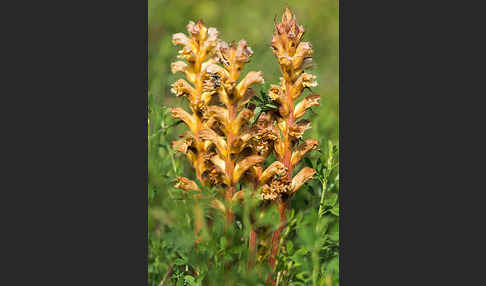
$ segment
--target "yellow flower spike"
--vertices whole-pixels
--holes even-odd
[[[242,153],[250,140],[257,132],[249,127],[246,123],[253,117],[253,111],[244,107],[252,97],[256,94],[250,87],[255,84],[264,82],[261,72],[249,71],[241,81],[238,81],[244,65],[254,53],[243,39],[237,43],[229,44],[223,41],[219,42],[215,49],[216,56],[218,64],[209,64],[205,67],[204,84],[207,91],[216,91],[220,102],[212,105],[207,108],[205,115],[208,128],[199,132],[200,139],[212,142],[215,146],[218,154],[211,158],[214,167],[209,175],[219,178],[225,190],[225,199],[230,203],[236,190],[236,184],[242,179],[244,174],[252,167],[263,162],[264,158],[255,154]],[[227,221],[232,221],[233,216],[229,208],[227,212]]]
[[[211,163],[207,154],[209,151],[210,144],[208,144],[198,136],[200,130],[208,128],[204,116],[207,106],[210,102],[218,87],[212,82],[207,82],[206,73],[206,68],[216,63],[214,56],[214,50],[219,41],[218,36],[218,31],[214,28],[209,28],[205,27],[202,21],[193,22],[191,20],[186,27],[188,35],[181,33],[177,33],[172,36],[172,41],[174,45],[181,45],[182,47],[177,57],[186,61],[176,61],[171,64],[171,72],[176,73],[180,72],[185,74],[186,79],[190,82],[181,79],[177,80],[172,86],[171,91],[178,96],[184,96],[189,101],[189,105],[192,115],[180,108],[175,108],[171,109],[171,113],[174,118],[180,119],[187,124],[193,136],[193,140],[180,142],[174,146],[176,150],[185,153],[191,162],[196,171],[196,175],[203,185],[210,183],[211,178],[208,178],[207,170],[211,168]]]

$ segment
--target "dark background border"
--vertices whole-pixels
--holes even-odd
[[[147,8],[147,1],[84,1],[79,3],[53,2],[34,3],[16,10],[2,10],[14,15],[2,41],[9,50],[2,55],[12,60],[3,79],[3,86],[11,90],[3,93],[4,111],[14,111],[4,122],[7,127],[2,140],[10,146],[5,148],[3,183],[4,204],[13,208],[4,213],[3,239],[9,240],[2,255],[8,263],[3,279],[13,279],[7,285],[41,283],[51,285],[147,285],[147,267]],[[471,192],[484,190],[484,183],[472,181],[482,168],[469,168],[468,158],[478,158],[480,154],[470,154],[474,147],[484,150],[484,142],[469,137],[484,132],[483,120],[477,118],[483,105],[471,104],[467,95],[481,97],[485,93],[471,87],[469,70],[464,64],[477,62],[471,51],[476,45],[465,41],[478,38],[470,32],[475,18],[469,16],[473,9],[465,5],[437,6],[425,1],[354,1],[340,0],[340,127],[341,285],[437,285],[440,279],[451,285],[474,285],[470,270],[482,264],[469,264],[467,255],[480,252],[470,249],[472,241],[484,242],[484,237],[468,232],[480,228],[472,222],[480,213],[482,200],[470,199]]]

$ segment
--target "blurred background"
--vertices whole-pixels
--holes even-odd
[[[149,76],[149,95],[155,104],[187,106],[187,103],[171,94],[169,90],[171,83],[184,76],[180,73],[174,75],[170,74],[170,63],[176,60],[177,52],[181,47],[174,47],[171,41],[172,34],[179,32],[187,33],[186,28],[188,21],[202,19],[206,26],[216,28],[220,33],[220,38],[227,42],[245,39],[254,52],[250,62],[245,67],[243,74],[251,70],[262,70],[266,83],[278,84],[280,75],[278,63],[270,48],[270,42],[273,31],[273,24],[276,16],[279,21],[287,3],[296,16],[298,23],[304,26],[305,30],[304,41],[311,42],[314,52],[313,56],[315,63],[314,69],[309,71],[317,76],[318,86],[312,90],[321,96],[321,106],[314,109],[312,129],[306,132],[306,138],[314,138],[325,144],[328,139],[338,144],[339,77],[339,39],[338,0],[275,0],[271,1],[247,0],[148,0]]]

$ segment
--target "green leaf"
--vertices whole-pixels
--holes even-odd
[[[307,254],[308,252],[308,250],[304,248],[299,248],[301,249],[297,250],[293,256],[303,256]]]
[[[177,258],[174,262],[174,264],[179,266],[186,265],[187,263],[187,261],[183,259],[179,258]]]
[[[187,275],[185,276],[184,277],[185,283],[187,283],[187,285],[193,286],[197,285],[195,281],[194,277],[190,276],[191,275]]]
[[[339,216],[339,203],[338,203],[329,211],[336,216]]]
[[[287,250],[288,254],[289,254],[291,255],[293,251],[293,245],[292,241],[289,240],[287,243]]]

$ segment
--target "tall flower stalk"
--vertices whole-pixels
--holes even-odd
[[[263,162],[264,157],[249,152],[245,149],[252,136],[252,130],[246,125],[253,115],[253,111],[245,107],[246,103],[253,97],[254,93],[250,86],[264,81],[261,72],[250,71],[239,83],[238,80],[242,71],[244,64],[248,62],[253,53],[251,49],[244,40],[240,40],[237,45],[232,42],[229,46],[226,42],[220,41],[216,49],[218,64],[209,64],[206,70],[204,85],[205,90],[212,93],[216,92],[219,96],[219,103],[209,106],[206,113],[208,128],[199,131],[199,137],[212,143],[215,148],[209,157],[214,166],[211,173],[213,180],[223,187],[225,200],[229,203],[235,200],[236,186],[248,169]],[[228,221],[232,223],[233,215],[229,207],[226,213]]]
[[[173,62],[171,66],[172,73],[183,72],[187,80],[181,79],[177,80],[172,86],[171,91],[177,96],[183,96],[188,100],[191,114],[178,107],[170,110],[173,117],[182,120],[188,126],[189,131],[182,135],[182,139],[172,143],[176,150],[185,154],[191,162],[196,172],[196,176],[203,185],[208,183],[208,179],[205,172],[212,166],[205,155],[208,145],[204,140],[200,139],[198,135],[201,130],[206,128],[206,121],[204,118],[204,114],[214,92],[205,90],[203,82],[206,67],[215,62],[214,55],[214,50],[218,42],[218,31],[214,28],[206,28],[200,19],[196,24],[191,20],[187,26],[188,36],[182,33],[173,34],[172,41],[174,45],[182,45],[183,49],[179,51],[178,58],[186,60]]]
[[[171,114],[174,118],[182,120],[188,127],[189,131],[182,135],[182,139],[173,142],[174,149],[185,154],[193,166],[198,180],[204,185],[208,184],[207,170],[211,168],[211,164],[207,159],[206,154],[209,142],[205,142],[199,138],[198,134],[202,129],[206,128],[206,121],[203,116],[205,112],[214,92],[206,91],[203,85],[203,79],[206,67],[215,62],[214,55],[214,50],[218,42],[218,31],[214,28],[208,28],[204,26],[201,20],[196,23],[190,21],[186,27],[190,37],[182,33],[173,34],[172,41],[174,45],[181,45],[184,47],[179,52],[178,58],[186,61],[178,61],[171,63],[171,73],[181,72],[185,74],[187,81],[183,79],[177,80],[172,86],[171,91],[177,96],[183,96],[188,100],[191,114],[179,107],[170,109]],[[194,228],[195,235],[198,236],[202,228],[204,221],[201,207],[197,201],[194,203],[194,215],[195,219]],[[195,182],[184,177],[177,177],[175,187],[187,190],[201,191]],[[200,238],[199,236],[196,241],[196,246]]]
[[[263,187],[262,194],[264,199],[272,200],[276,202],[281,217],[280,226],[273,234],[269,261],[270,265],[274,267],[281,235],[286,223],[286,216],[285,212],[289,206],[290,198],[302,185],[314,175],[315,170],[309,167],[304,167],[294,176],[294,169],[308,151],[316,149],[319,141],[311,139],[302,141],[303,133],[311,127],[309,120],[302,119],[307,109],[313,106],[319,105],[319,95],[311,94],[295,104],[305,89],[317,86],[314,75],[304,71],[312,67],[312,60],[311,55],[313,51],[310,42],[302,42],[304,31],[303,26],[299,25],[287,6],[280,22],[275,24],[273,36],[271,42],[271,47],[279,63],[282,76],[279,85],[270,85],[269,96],[278,103],[278,110],[274,113],[280,133],[274,147],[278,161],[274,163],[281,176],[272,176]]]

